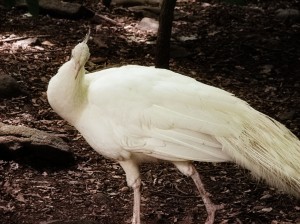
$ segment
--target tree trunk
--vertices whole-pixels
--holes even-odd
[[[160,68],[164,68],[168,69],[169,68],[170,46],[170,41],[172,28],[172,24],[174,12],[174,9],[176,4],[176,0],[163,0],[161,7],[161,11],[159,19],[159,27],[157,35],[156,51],[155,66],[155,67]]]

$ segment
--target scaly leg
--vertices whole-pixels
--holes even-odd
[[[192,166],[193,172],[194,173],[190,176],[193,180],[198,189],[198,190],[206,208],[206,210],[208,214],[207,220],[206,220],[205,224],[213,224],[214,222],[215,214],[216,210],[222,209],[225,207],[222,205],[216,205],[212,203],[209,197],[207,192],[206,192],[203,184],[201,180],[200,176],[198,172],[195,168],[196,167]]]
[[[126,174],[126,178],[128,186],[133,188],[134,194],[134,202],[133,211],[132,224],[140,224],[140,208],[141,194],[140,190],[141,182],[138,165],[132,160],[126,160],[124,161],[119,161],[119,163],[125,172]]]
[[[132,187],[134,191],[134,200],[133,213],[132,224],[140,224],[140,208],[141,194],[140,189],[141,181],[139,177],[135,182]]]
[[[207,220],[206,220],[205,224],[213,224],[214,222],[216,209],[217,210],[224,208],[224,206],[222,205],[216,205],[212,203],[208,195],[209,195],[206,191],[202,182],[200,176],[198,172],[192,164],[187,162],[174,162],[174,165],[184,174],[191,177],[196,185],[202,199],[206,208],[206,210],[208,214]]]

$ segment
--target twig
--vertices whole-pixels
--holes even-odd
[[[46,49],[48,50],[40,50],[27,52],[21,51],[10,53],[12,52],[2,52],[1,55],[13,55],[16,60],[16,56],[14,55],[32,55],[34,52],[34,54],[37,53],[54,52],[57,52],[56,48],[55,50],[50,50]]]
[[[29,37],[24,36],[26,37],[22,37],[8,38],[0,40],[0,42],[8,42],[13,41],[20,40],[28,38]]]
[[[176,190],[184,194],[184,195],[188,195],[188,193],[183,191],[180,189],[179,188],[177,185],[178,184],[174,184]]]
[[[8,38],[0,40],[0,42],[9,42],[14,41],[21,40],[29,38],[34,38],[34,37],[38,38],[45,37],[50,37],[50,35],[40,35],[36,36],[26,36],[22,37]]]
[[[97,22],[101,22],[99,21],[104,20],[114,25],[122,26],[121,25],[121,24],[114,20],[109,18],[106,16],[98,14],[95,14],[93,18],[94,21]]]

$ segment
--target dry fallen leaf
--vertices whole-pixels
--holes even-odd
[[[19,202],[24,202],[25,204],[26,201],[23,195],[24,194],[18,193],[17,197],[16,195],[16,200],[21,201]]]
[[[53,46],[56,44],[50,43],[52,42],[45,40],[47,41],[44,41],[40,44],[47,46]]]
[[[269,212],[273,210],[270,206],[269,208],[264,208],[260,210],[263,212]]]

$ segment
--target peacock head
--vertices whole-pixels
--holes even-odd
[[[75,64],[75,68],[76,74],[75,79],[76,79],[78,75],[88,60],[90,56],[89,48],[88,47],[87,42],[89,38],[90,33],[89,31],[85,38],[82,42],[76,45],[72,51],[72,60],[74,60]]]

